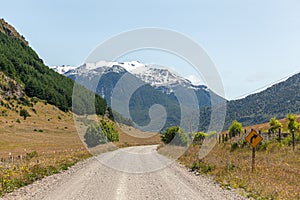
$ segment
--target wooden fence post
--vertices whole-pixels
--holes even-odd
[[[254,172],[255,168],[255,147],[253,147],[252,150],[252,174]]]
[[[295,149],[295,131],[296,130],[292,129],[292,140],[293,148],[293,152]]]

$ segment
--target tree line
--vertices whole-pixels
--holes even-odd
[[[214,136],[217,132],[212,132],[208,133],[202,132],[186,133],[178,126],[172,126],[163,131],[161,136],[161,140],[166,144],[170,144],[180,146],[185,146],[190,142],[202,142],[206,137],[210,136]],[[296,132],[300,132],[300,122],[297,122],[297,115],[293,114],[288,114],[286,117],[288,121],[287,127],[286,128],[291,132],[289,133]],[[234,137],[244,132],[243,126],[242,123],[241,123],[236,120],[234,120],[228,130],[230,137]],[[276,133],[280,130],[278,129],[283,128],[283,127],[282,123],[275,117],[274,117],[270,119],[269,124],[269,133]]]

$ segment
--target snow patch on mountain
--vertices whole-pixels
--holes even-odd
[[[60,74],[64,74],[69,71],[77,68],[78,67],[67,65],[62,65],[60,66],[50,66],[49,68]]]

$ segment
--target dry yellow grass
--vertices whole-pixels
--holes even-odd
[[[42,154],[56,154],[60,152],[69,152],[81,150],[86,152],[86,149],[82,141],[84,140],[83,136],[85,132],[86,126],[77,122],[76,124],[80,134],[77,133],[72,113],[66,113],[59,110],[55,107],[51,105],[46,105],[39,101],[33,108],[37,111],[36,115],[29,107],[23,106],[22,107],[29,111],[31,116],[25,120],[16,112],[0,106],[0,110],[7,110],[8,116],[0,116],[0,157],[8,157],[10,152],[14,156],[23,155],[29,152],[36,151]],[[131,127],[123,125],[116,125],[119,133],[119,142],[114,143],[115,146],[130,146],[137,145],[160,144],[161,142],[159,133],[153,133],[143,132]],[[111,150],[111,145],[106,145],[97,148],[101,149],[101,151],[105,151],[106,147]],[[18,118],[22,122],[20,123],[16,122]]]
[[[256,152],[256,167],[253,173],[251,171],[251,148],[247,147],[241,148],[231,151],[231,146],[230,142],[223,144],[218,144],[205,158],[200,161],[197,157],[200,146],[198,145],[192,145],[184,155],[180,157],[179,161],[191,168],[195,167],[195,163],[198,162],[198,169],[210,174],[226,188],[239,188],[241,193],[241,194],[258,199],[300,199],[300,147],[299,145],[293,153],[291,146],[283,146],[276,142],[269,144],[266,150],[261,150]]]
[[[39,101],[34,107],[36,113],[29,107],[23,105],[19,105],[15,102],[11,101],[14,106],[11,110],[4,107],[0,106],[0,111],[6,110],[5,115],[0,117],[0,168],[0,195],[13,191],[15,187],[21,187],[46,176],[58,172],[59,170],[66,169],[73,164],[90,156],[89,152],[85,148],[78,135],[75,128],[72,114],[63,112],[51,105],[46,105]],[[20,106],[32,115],[25,120],[13,109],[20,110]]]
[[[36,114],[27,107],[21,106],[30,112],[31,117],[28,117],[25,121],[17,112],[1,107],[0,110],[8,110],[8,116],[0,116],[0,135],[1,139],[0,144],[0,157],[7,157],[10,152],[13,156],[22,155],[32,151],[36,151],[42,154],[55,154],[59,152],[69,151],[81,149],[84,151],[84,147],[76,131],[73,120],[73,115],[70,113],[65,113],[59,110],[55,107],[51,105],[45,105],[41,102],[39,102],[33,107],[38,112]],[[19,118],[20,123],[16,122]]]
[[[149,132],[144,132],[139,130],[132,127],[129,127],[125,125],[118,125],[117,130],[118,128],[119,136],[119,142],[115,143],[118,147],[131,146],[145,145],[162,144],[161,140],[160,135],[159,133]]]
[[[34,181],[57,172],[60,170],[65,169],[77,162],[93,155],[112,150],[120,147],[137,145],[160,144],[160,135],[157,133],[148,133],[139,131],[133,128],[122,125],[117,126],[120,142],[103,144],[88,150],[83,142],[85,131],[89,123],[84,123],[84,120],[99,120],[99,116],[87,116],[83,117],[77,116],[74,122],[73,113],[66,113],[61,111],[54,106],[40,102],[36,103],[33,107],[36,111],[29,107],[22,105],[18,105],[17,102],[10,101],[11,109],[0,106],[0,177],[0,196],[8,192],[12,192],[15,187],[21,187]],[[21,108],[27,110],[31,116],[24,119],[15,110],[20,110]],[[18,156],[22,156],[22,160],[18,158]],[[5,114],[2,113],[5,109]]]
[[[199,152],[202,145],[194,143],[183,153],[184,148],[175,146],[165,145],[160,146],[158,151],[162,154],[173,158],[177,158],[182,153],[178,161],[190,168],[201,173],[209,174],[226,189],[235,188],[241,194],[256,199],[276,199],[281,200],[300,199],[300,142],[296,140],[296,147],[294,152],[292,147],[285,142],[289,138],[282,139],[280,144],[276,139],[266,142],[265,140],[257,147],[256,154],[256,159],[255,171],[251,173],[252,149],[248,143],[245,143],[244,134],[230,139],[226,143],[217,144],[209,154],[204,159],[199,159]],[[244,128],[248,131],[252,129],[267,131],[270,125],[266,123]],[[287,131],[288,119],[281,120],[285,131]],[[232,145],[238,141],[238,146]],[[300,121],[300,116],[298,116],[297,121]],[[299,132],[297,136],[299,139]]]

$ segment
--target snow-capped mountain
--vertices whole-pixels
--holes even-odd
[[[77,76],[84,77],[93,75],[102,76],[102,75],[110,72],[121,73],[125,73],[126,71],[126,69],[125,69],[119,65],[116,64],[116,62],[112,62],[100,61],[101,62],[93,63],[86,63],[76,68],[72,69],[65,73],[63,73],[64,75],[68,77],[73,76]]]
[[[136,123],[143,126],[147,125],[150,121],[149,114],[149,109],[155,104],[162,105],[165,109],[167,113],[167,118],[165,128],[180,123],[182,111],[184,107],[185,118],[192,112],[196,112],[197,108],[209,107],[212,103],[211,99],[217,97],[221,101],[225,99],[216,95],[205,86],[201,85],[197,86],[192,84],[191,81],[178,75],[174,72],[166,68],[158,66],[144,64],[137,61],[127,62],[113,62],[101,61],[94,63],[86,63],[76,68],[72,68],[63,74],[90,89],[105,99],[111,107],[113,99],[114,105],[123,105],[130,94],[129,104],[130,116],[121,109],[116,111],[122,114],[126,118],[130,118]],[[116,87],[120,80],[125,81],[121,78],[125,76],[131,80],[122,86]],[[128,93],[129,88],[135,88],[135,84],[139,85],[139,89],[135,89],[134,93]],[[62,70],[57,71],[62,73]],[[189,115],[188,120],[191,120]]]
[[[211,102],[210,98],[211,92],[206,86],[202,85],[197,86],[192,84],[189,80],[180,76],[168,69],[158,66],[152,64],[148,65],[138,62],[140,61],[122,62],[114,62],[101,61],[94,63],[86,63],[78,67],[79,68],[72,69],[63,74],[66,76],[88,87],[93,83],[93,85],[97,85],[96,92],[104,98],[110,103],[110,99],[114,88],[116,84],[124,74],[128,72],[132,77],[137,79],[148,84],[155,89],[167,95],[170,99],[176,100],[175,91],[184,90],[190,90],[191,93],[193,90],[199,101],[199,106],[209,106]],[[185,103],[189,104],[188,96]],[[102,78],[99,81],[99,76]],[[89,82],[89,85],[85,85]]]
[[[145,82],[156,88],[160,88],[164,93],[172,93],[174,87],[178,87],[179,86],[187,88],[195,89],[196,90],[201,89],[208,90],[207,87],[202,85],[198,86],[193,85],[190,80],[184,78],[169,70],[165,68],[160,68],[154,65],[148,65],[138,62],[140,61],[122,62],[113,62],[102,61],[94,63],[86,63],[77,68],[74,68],[62,74],[69,77],[77,75],[80,76],[86,76],[97,75],[99,76],[110,72],[121,73],[125,73],[126,71],[130,73]]]
[[[60,74],[64,74],[70,70],[72,70],[78,68],[73,66],[67,65],[62,65],[60,66],[50,66],[49,68],[55,71]]]

